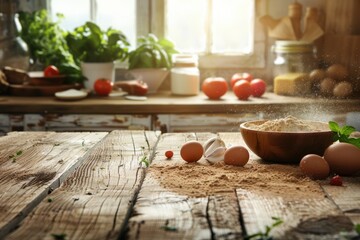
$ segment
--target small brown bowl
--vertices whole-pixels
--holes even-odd
[[[37,72],[30,72],[28,73],[30,78],[29,79],[28,81],[29,85],[40,86],[50,86],[61,85],[64,83],[65,77],[64,75],[52,76],[44,76],[43,72],[39,71]]]
[[[309,121],[321,127],[319,131],[286,132],[266,131],[256,130],[255,125],[259,125],[267,121],[265,120],[258,120],[256,121],[251,121],[245,122],[240,125],[240,131],[245,142],[252,151],[261,158],[266,161],[278,163],[290,163],[295,164],[299,163],[302,158],[303,157],[308,154],[317,154],[321,156],[323,155],[326,148],[332,144],[334,135],[328,127],[328,124],[324,122]]]

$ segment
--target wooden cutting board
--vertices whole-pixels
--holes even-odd
[[[66,90],[74,88],[75,89],[79,89],[82,87],[78,84],[70,84],[62,85],[46,86],[42,86],[28,85],[22,84],[24,85],[10,85],[8,89],[8,94],[14,96],[53,96],[57,92]]]

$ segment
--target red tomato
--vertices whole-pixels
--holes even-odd
[[[256,97],[260,97],[265,93],[266,89],[266,82],[264,80],[260,79],[256,78],[258,79],[253,79],[250,83],[251,88],[252,96]]]
[[[228,89],[228,84],[224,78],[220,77],[211,77],[205,79],[202,85],[202,91],[211,99],[218,99],[226,93]]]
[[[251,88],[250,83],[246,80],[240,80],[236,82],[233,88],[233,89],[234,94],[239,98],[237,99],[243,100],[247,100],[251,95]]]
[[[171,159],[173,156],[173,151],[169,150],[165,152],[165,155],[167,159]]]
[[[43,72],[45,77],[58,76],[60,73],[57,67],[53,65],[51,65],[47,66],[44,70],[44,72]]]
[[[113,85],[111,81],[107,79],[97,79],[94,84],[94,89],[96,93],[97,94],[101,96],[108,96],[112,90],[112,85]]]
[[[250,82],[253,78],[254,77],[250,74],[246,72],[242,72],[244,73],[235,73],[232,77],[230,83],[232,88],[236,82],[243,79],[244,80],[246,80]]]

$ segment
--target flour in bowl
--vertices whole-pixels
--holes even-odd
[[[287,116],[289,117],[272,120],[268,120],[261,124],[251,123],[251,122],[246,125],[248,128],[261,131],[284,132],[308,132],[325,131],[329,130],[328,125],[323,123],[311,121],[303,120],[298,119],[292,116]]]

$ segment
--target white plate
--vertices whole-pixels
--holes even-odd
[[[75,100],[82,99],[86,97],[87,97],[88,93],[84,91],[74,89],[71,89],[63,91],[59,92],[56,92],[55,95],[57,98],[65,100]]]
[[[129,100],[142,101],[147,100],[147,97],[145,96],[140,96],[126,95],[125,98]]]

